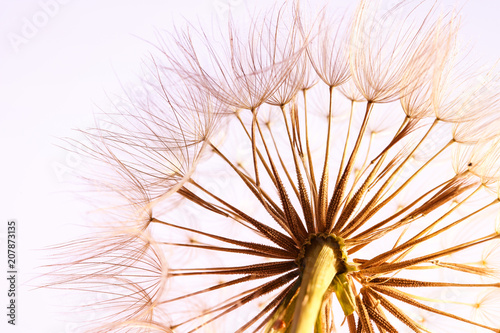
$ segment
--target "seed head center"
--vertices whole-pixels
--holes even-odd
[[[345,244],[343,239],[333,234],[319,233],[317,234],[311,234],[304,242],[301,247],[299,254],[295,260],[302,273],[308,261],[315,258],[312,258],[315,248],[326,246],[333,250],[336,260],[331,264],[336,266],[337,274],[347,273],[349,264],[347,262],[347,253],[345,249]]]

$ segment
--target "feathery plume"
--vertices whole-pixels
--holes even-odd
[[[438,12],[437,3],[403,1],[384,11],[379,1],[361,0],[354,14],[330,23],[325,8],[311,25],[306,24],[297,2],[289,1],[253,21],[242,34],[233,18],[217,40],[191,28],[172,34],[170,43],[163,40],[150,64],[147,94],[140,99],[129,98],[130,110],[108,114],[116,128],[89,131],[86,152],[111,170],[98,183],[125,199],[123,206],[133,211],[132,223],[109,225],[105,235],[65,245],[74,258],[67,263],[55,264],[51,286],[97,291],[103,286],[110,286],[111,299],[103,304],[112,314],[102,316],[97,332],[263,332],[267,333],[386,332],[436,332],[436,321],[460,325],[462,331],[500,332],[500,325],[496,320],[499,282],[497,254],[500,235],[494,227],[499,205],[500,158],[497,75],[491,73],[478,84],[478,75],[459,68],[463,64],[456,48],[458,14]],[[476,302],[443,296],[447,290],[478,296]],[[325,103],[313,101],[319,95]],[[464,232],[472,225],[476,232]]]

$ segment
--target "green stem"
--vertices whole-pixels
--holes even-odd
[[[304,269],[302,273],[302,278],[299,293],[297,298],[296,305],[291,333],[313,333],[316,321],[323,301],[323,297],[335,276],[337,272],[337,261],[339,249],[337,244],[326,239],[317,238],[308,248],[302,262]]]

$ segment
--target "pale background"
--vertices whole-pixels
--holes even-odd
[[[78,225],[85,224],[86,205],[70,195],[72,187],[72,173],[78,170],[81,161],[78,155],[63,150],[57,146],[63,137],[79,138],[73,129],[92,126],[94,112],[107,103],[107,95],[121,91],[120,82],[133,82],[140,67],[141,60],[151,48],[144,40],[154,41],[155,28],[170,30],[174,22],[198,21],[210,28],[214,22],[225,22],[230,4],[235,14],[243,16],[266,1],[224,0],[106,0],[23,0],[16,1],[0,0],[0,254],[0,331],[5,332],[61,333],[71,332],[71,323],[67,322],[56,306],[60,301],[48,290],[32,290],[28,282],[36,273],[35,269],[41,262],[42,248],[71,238],[79,233]],[[463,6],[463,37],[474,44],[474,52],[493,63],[499,58],[500,2],[495,0],[460,2]],[[8,219],[16,219],[18,223],[18,303],[16,328],[6,324],[7,287],[6,282],[6,232]],[[453,1],[438,1],[445,6]]]

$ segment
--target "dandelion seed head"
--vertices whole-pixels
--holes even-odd
[[[215,34],[191,26],[159,40],[158,49],[146,67],[149,75],[141,96],[127,95],[129,107],[108,115],[117,128],[89,130],[84,152],[109,169],[97,183],[123,201],[112,209],[131,212],[118,229],[109,224],[104,229],[116,232],[110,236],[66,245],[76,256],[56,271],[53,286],[80,285],[90,281],[116,287],[115,300],[126,309],[95,324],[110,332],[286,332],[348,332],[452,331],[459,327],[498,331],[495,306],[498,296],[498,212],[499,160],[497,75],[491,69],[479,84],[470,67],[461,70],[462,56],[457,47],[459,19],[455,12],[440,12],[437,3],[402,1],[384,10],[378,1],[361,1],[354,12],[332,21],[324,8],[309,22],[296,0],[278,4],[242,28],[233,18]]]

